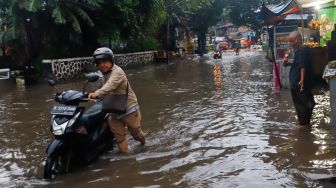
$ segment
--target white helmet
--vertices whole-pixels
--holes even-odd
[[[110,60],[113,64],[114,62],[114,55],[111,49],[106,47],[102,47],[97,49],[96,49],[93,54],[93,59],[95,63],[97,63],[101,60]]]

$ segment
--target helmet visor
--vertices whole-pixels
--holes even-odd
[[[95,55],[93,58],[95,63],[97,63],[102,60],[110,60],[113,64],[113,61],[111,55],[107,54],[98,54],[100,55]]]

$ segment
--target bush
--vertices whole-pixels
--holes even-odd
[[[158,40],[153,37],[146,37],[143,42],[143,45],[144,51],[148,51],[161,49],[162,47]]]
[[[159,41],[153,37],[151,36],[147,36],[149,37],[146,37],[142,40],[140,40],[132,38],[130,39],[126,42],[127,44],[123,49],[119,49],[115,50],[118,52],[119,51],[123,53],[139,52],[143,51],[147,51],[158,50],[162,48],[162,47]]]

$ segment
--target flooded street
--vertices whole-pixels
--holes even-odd
[[[49,182],[42,179],[46,148],[52,137],[49,130],[50,120],[49,112],[54,102],[45,103],[55,90],[45,84],[21,88],[7,81],[0,81],[0,187],[152,187],[250,187],[334,187],[315,180],[336,173],[336,136],[328,124],[329,102],[329,93],[314,96],[317,103],[314,113],[312,129],[299,129],[296,123],[295,112],[289,90],[274,91],[272,79],[272,65],[265,60],[263,54],[250,51],[235,57],[232,53],[225,53],[222,60],[213,60],[210,55],[206,61],[194,58],[173,62],[168,65],[152,65],[126,71],[131,84],[138,97],[141,108],[143,128],[147,135],[146,146],[142,147],[130,137],[130,152],[116,160],[114,152],[107,153],[91,165],[57,177],[55,181]],[[70,84],[62,84],[61,88],[80,89],[81,81]]]

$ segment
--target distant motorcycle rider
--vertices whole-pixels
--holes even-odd
[[[111,49],[104,47],[94,50],[93,57],[94,61],[97,65],[99,70],[102,72],[104,85],[99,89],[94,92],[89,94],[88,97],[94,99],[98,98],[102,98],[109,94],[116,94],[121,95],[126,93],[127,84],[128,84],[129,90],[127,102],[127,109],[126,113],[122,114],[110,114],[108,119],[108,123],[112,132],[114,133],[117,143],[121,153],[127,153],[128,149],[128,141],[127,141],[125,128],[126,126],[134,139],[138,141],[143,145],[145,144],[145,136],[141,128],[141,115],[138,104],[136,95],[132,89],[124,72],[119,66],[115,64],[114,55]]]

